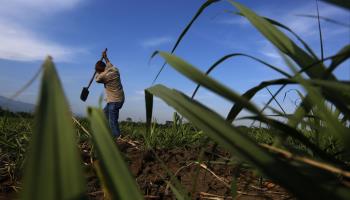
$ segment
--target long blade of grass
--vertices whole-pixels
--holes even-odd
[[[85,195],[85,182],[82,173],[81,161],[77,149],[75,133],[71,119],[71,114],[59,79],[53,63],[51,59],[47,58],[43,65],[43,76],[41,84],[41,88],[38,106],[35,113],[35,125],[30,144],[25,172],[22,199],[27,200],[45,200],[49,199],[54,200],[83,199]]]
[[[350,81],[331,81],[316,79],[314,80],[305,80],[308,84],[312,84],[312,85],[321,87],[322,90],[329,93],[332,93],[333,97],[335,95],[337,98],[338,99],[342,101],[346,104],[350,104]]]
[[[328,68],[327,69],[323,77],[323,78],[328,79],[329,75],[342,63],[350,57],[350,45],[349,45],[345,47],[340,51],[340,52],[335,55],[324,58],[324,60],[318,61],[300,70],[297,74],[300,74],[309,69],[317,65],[318,64],[323,62],[327,60],[332,60],[332,63],[330,67]],[[269,100],[264,106],[261,110],[262,113],[270,104],[273,100],[273,98],[270,98]],[[275,93],[274,96],[277,96],[283,89],[286,85],[282,85]],[[301,113],[305,112],[304,111],[302,107],[300,110],[303,111],[298,113],[300,113],[300,120],[303,116]],[[305,105],[305,103],[300,104],[303,105]],[[235,105],[234,105],[231,110],[233,109]]]
[[[320,87],[324,90],[330,92],[328,93],[332,92],[337,91],[337,94],[332,93],[334,94],[332,95],[337,95],[337,97],[345,102],[349,103],[350,99],[349,98],[350,95],[349,86],[350,83],[347,81],[341,82],[318,80],[305,80],[308,82],[313,85]],[[249,100],[253,98],[256,93],[269,86],[276,85],[282,85],[284,86],[292,84],[297,84],[298,82],[296,80],[292,79],[275,79],[277,80],[265,81],[261,82],[259,85],[252,88],[245,92],[242,96]],[[234,104],[227,116],[226,120],[232,123],[233,121],[238,115],[242,110],[245,107],[240,104]]]
[[[206,71],[206,75],[207,75],[212,71],[220,64],[226,60],[232,57],[237,56],[244,56],[252,59],[257,61],[266,66],[278,72],[287,77],[291,77],[290,75],[277,67],[274,66],[264,61],[253,56],[251,56],[247,54],[237,53],[233,53],[235,54],[229,54],[225,56],[224,56],[218,60]],[[274,95],[272,95],[272,97],[267,104],[267,105],[271,103],[272,100],[275,100],[278,105],[280,104],[275,98],[277,95],[284,87],[278,90],[278,92]],[[194,91],[192,95],[192,99],[193,99],[200,87],[200,84],[198,84]],[[267,107],[264,107],[261,112],[262,113],[265,109]],[[284,109],[281,106],[282,110]]]
[[[271,103],[274,99],[274,98],[278,97],[276,96],[280,94],[279,93],[287,86],[287,84],[283,84],[272,96],[266,103],[262,109],[261,108],[260,113],[263,113]],[[254,125],[255,121],[253,121],[250,125],[251,128]],[[229,116],[231,111],[230,111],[228,116]],[[232,109],[234,107],[233,105]]]
[[[255,95],[257,93],[268,86],[275,85],[283,85],[280,89],[280,90],[284,88],[287,84],[295,84],[295,82],[288,80],[288,81],[285,79],[277,79],[279,80],[265,81],[254,87],[245,92],[242,96],[249,100],[253,98]],[[234,104],[232,108],[230,110],[226,118],[227,121],[231,123],[232,123],[241,111],[243,110],[244,106],[240,104]],[[270,100],[272,101],[272,97]]]
[[[286,30],[296,37],[296,38],[304,47],[316,60],[317,58],[317,56],[316,55],[307,43],[297,34],[291,29],[285,25],[275,20],[274,20],[266,17],[262,17],[268,21],[272,24],[281,28],[282,28]]]
[[[262,16],[262,18],[266,20],[275,26],[279,27],[280,28],[284,29],[289,32],[296,37],[296,38],[312,56],[316,59],[317,59],[317,57],[316,55],[307,43],[297,34],[291,29],[287,26],[277,21],[267,17]],[[244,15],[242,13],[238,12],[231,12],[233,13],[244,17]]]
[[[329,75],[332,74],[333,70],[337,68],[343,62],[350,57],[350,48],[346,46],[337,54],[326,58],[325,57],[323,61],[322,60],[312,64],[306,67],[299,71],[296,75],[300,74],[314,66],[324,61],[332,59],[332,63],[330,67],[328,68],[327,69],[324,75],[324,78],[328,79]],[[305,99],[301,104],[297,110],[298,110],[296,117],[294,118],[294,122],[290,124],[295,124],[294,126],[298,125],[297,124],[304,116],[311,108],[305,101],[309,99]],[[228,118],[234,120],[235,114],[230,112],[233,112],[236,105],[234,105],[231,109],[228,116],[231,116]],[[339,102],[338,107],[342,108],[343,112],[348,113],[349,113],[349,109],[346,108],[343,104]],[[287,85],[283,85],[274,93],[273,97],[277,96],[284,88]],[[264,106],[261,110],[262,113],[270,104],[273,100],[273,98],[270,98],[269,100]],[[334,98],[332,94],[327,95],[333,101],[337,102],[342,98]],[[251,125],[252,127],[253,123],[253,121]]]
[[[237,104],[237,108],[241,109],[245,108],[258,116],[263,119],[266,120],[264,116],[249,100],[248,96],[253,95],[258,91],[263,88],[269,85],[278,84],[284,84],[293,83],[296,81],[285,79],[280,79],[269,82],[266,82],[247,92],[247,96],[241,96],[237,94],[195,68],[193,66],[172,54],[164,52],[158,52],[172,67],[184,75],[197,83],[201,84],[201,85],[234,103]],[[296,137],[298,135],[294,135],[288,132],[285,134],[289,134],[304,143],[309,144],[307,139],[301,137],[303,136]],[[322,154],[321,150],[316,149],[316,146],[311,146],[315,152],[319,153],[322,158],[326,160],[330,158]],[[151,94],[146,92],[146,100],[149,99],[149,104],[146,102],[146,105],[150,104]],[[150,121],[151,117],[150,113],[147,113],[147,120]],[[283,127],[278,127],[283,131]],[[149,127],[150,127],[150,123],[147,123]],[[150,111],[150,108],[145,109]]]
[[[155,53],[159,54],[162,57],[175,69],[193,81],[212,91],[225,98],[233,103],[242,104],[246,108],[254,113],[258,112],[258,108],[246,99],[220,83],[206,75],[191,65],[180,58],[175,56],[175,55],[160,51]]]
[[[319,13],[318,0],[315,0],[316,3],[317,13],[318,28],[319,34],[320,44],[321,58],[322,62],[324,59],[324,51],[323,42],[322,31],[321,26]]]
[[[308,54],[298,46],[289,38],[285,34],[279,30],[268,21],[255,13],[251,10],[244,6],[236,2],[230,0],[229,2],[241,12],[251,23],[258,30],[278,49],[287,55],[295,61],[301,69],[312,64],[317,62],[317,60]],[[321,78],[324,73],[326,69],[322,63],[320,63],[311,68],[305,71],[307,75],[313,78]],[[337,79],[333,76],[330,76],[331,79]]]
[[[175,90],[171,90],[161,85],[157,85],[148,89],[149,93],[157,96],[162,99],[190,121],[209,135],[214,140],[230,151],[233,155],[238,155],[242,158],[253,164],[265,174],[274,179],[294,193],[300,198],[305,199],[311,199],[315,198],[320,199],[327,199],[331,198],[336,199],[346,199],[350,193],[347,189],[339,187],[334,190],[330,191],[330,188],[317,184],[311,179],[303,175],[294,168],[273,156],[250,139],[246,134],[235,128],[228,123],[220,116],[203,105],[191,99],[182,93]],[[308,190],[303,189],[307,186]]]
[[[135,181],[123,159],[122,155],[118,149],[113,141],[113,139],[108,127],[104,114],[101,109],[89,108],[88,113],[92,131],[91,132],[92,138],[95,144],[95,148],[98,154],[99,160],[99,164],[107,186],[113,197],[113,198],[118,199],[126,200],[131,199],[144,199],[140,192]]]
[[[25,84],[16,92],[12,95],[9,99],[13,100],[14,99],[20,95],[22,93],[30,86],[31,86],[36,79],[38,79],[39,76],[43,70],[43,67],[40,67],[38,70],[30,80]]]
[[[346,59],[348,56],[348,51],[343,51],[345,52],[338,52],[337,54],[327,57],[322,60],[319,60],[305,67],[296,73],[297,76],[297,74],[301,74],[303,73],[311,68],[315,67],[316,66],[321,63],[326,62],[324,61],[338,59],[340,60],[341,58]],[[340,63],[344,62],[344,61],[343,59]],[[334,76],[332,73],[331,76]],[[328,71],[328,68],[327,69]]]
[[[103,199],[106,200],[111,200],[112,198],[112,197],[109,191],[107,186],[106,185],[105,177],[104,177],[102,173],[101,168],[98,161],[94,161],[93,165],[98,178],[100,183],[100,186],[103,192]]]
[[[323,78],[328,78],[329,74],[330,74],[339,66],[348,59],[350,58],[350,44],[344,47],[335,55],[339,55],[333,58],[332,57],[332,62],[328,69],[327,70]]]
[[[266,87],[266,89],[272,97],[273,100],[274,98],[274,100],[277,104],[278,106],[285,115],[286,113],[282,106],[276,98],[276,96],[272,94],[272,93],[268,87]]]
[[[199,9],[197,12],[185,28],[180,35],[177,40],[171,51],[171,53],[175,53],[174,52],[181,41],[188,31],[192,25],[206,8],[212,4],[217,2],[221,0],[207,0]],[[152,83],[153,85],[155,82],[158,78],[160,74],[166,65],[166,61],[162,66],[161,68],[154,79]]]
[[[293,59],[310,77],[315,78],[321,78],[324,74],[325,68],[322,63],[323,61],[319,63],[318,59],[311,57],[305,52],[301,49],[291,40],[280,31],[273,26],[271,22],[264,18],[260,17],[252,11],[240,4],[236,2],[230,1],[256,28],[273,44],[281,51],[285,53]],[[329,78],[331,79],[335,79],[335,75],[330,75]],[[304,114],[300,112],[300,118]],[[313,66],[311,67],[307,66]]]
[[[232,53],[234,54],[229,54],[224,56],[218,60],[211,66],[208,69],[205,74],[207,75],[217,67],[223,62],[228,59],[237,56],[242,56],[250,58],[270,68],[286,77],[290,78],[291,76],[286,72],[260,59],[250,55],[241,53]],[[193,99],[197,92],[200,87],[200,84],[198,84],[192,95],[192,97]]]

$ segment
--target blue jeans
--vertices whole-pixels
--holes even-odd
[[[104,112],[109,123],[109,126],[111,130],[113,136],[118,137],[120,136],[120,131],[118,121],[119,115],[119,111],[122,107],[124,102],[109,102],[111,103],[107,103],[104,109]]]

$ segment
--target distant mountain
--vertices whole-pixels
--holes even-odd
[[[8,98],[0,96],[0,106],[1,108],[9,110],[13,112],[27,112],[31,113],[34,112],[35,108],[35,106],[34,104],[26,103],[19,101],[12,100]]]

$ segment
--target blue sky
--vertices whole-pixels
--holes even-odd
[[[93,72],[94,63],[99,59],[102,50],[108,46],[110,59],[120,70],[126,95],[126,101],[121,112],[121,120],[130,117],[137,120],[145,120],[145,110],[143,90],[150,86],[163,61],[158,57],[148,63],[151,53],[156,50],[170,51],[177,37],[204,1],[200,0],[154,0],[150,1],[128,0],[13,0],[2,2],[0,10],[0,95],[8,97],[12,95],[32,77],[39,68],[45,56],[49,54],[53,56],[68,99],[74,112],[83,115],[88,105],[98,106],[98,97],[103,93],[103,86],[94,83],[90,89],[89,100],[85,103],[80,101],[79,97],[82,87],[86,85]],[[209,7],[192,27],[175,53],[192,64],[204,71],[223,55],[238,52],[251,54],[283,69],[288,70],[274,48],[244,18],[223,12],[227,10],[236,10],[226,0]],[[319,56],[319,49],[317,23],[314,19],[300,17],[296,14],[316,14],[315,1],[309,0],[282,1],[278,0],[249,0],[240,2],[262,15],[275,19],[290,27],[312,46]],[[265,80],[279,78],[280,75],[247,58],[235,58],[224,63],[211,75],[237,92],[241,93]],[[335,53],[346,44],[350,43],[350,29],[337,25],[322,21],[325,55],[329,56]],[[168,66],[167,66],[160,76],[157,82],[190,94],[196,85]],[[198,94],[197,99],[225,116],[231,106],[227,101],[202,88]],[[350,14],[345,10],[320,2],[320,15],[350,24]],[[171,119],[172,109],[157,98],[154,109],[155,117],[160,121]],[[36,103],[40,82],[36,81],[33,85],[20,95],[17,100],[32,103]],[[347,62],[335,72],[339,78],[350,80],[350,64]],[[290,92],[283,105],[287,111],[292,111],[297,95]],[[258,105],[262,105],[269,97],[267,91],[262,91],[253,100]],[[277,97],[282,101],[283,95]],[[286,91],[294,88],[289,86]],[[271,87],[272,92],[277,89]]]

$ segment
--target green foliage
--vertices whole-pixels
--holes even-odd
[[[48,58],[43,65],[44,73],[41,86],[42,86],[38,106],[35,114],[33,134],[31,138],[25,172],[23,189],[21,199],[86,199],[86,185],[83,175],[83,170],[80,159],[78,155],[75,134],[71,116],[57,73],[50,58]],[[130,174],[122,157],[114,143],[110,133],[102,111],[98,109],[89,108],[89,118],[92,132],[92,139],[95,145],[101,168],[103,182],[105,181],[108,188],[114,198],[123,199],[144,199],[136,187],[135,181]]]
[[[335,177],[330,180],[318,178],[329,175],[327,171],[317,171],[304,170],[309,166],[298,165],[288,160],[282,160],[277,156],[260,147],[258,143],[268,143],[295,152],[314,157],[343,168],[349,168],[348,160],[344,157],[333,156],[339,154],[333,149],[341,149],[344,155],[348,154],[350,146],[349,134],[350,101],[348,97],[350,86],[349,82],[340,81],[331,73],[342,63],[349,58],[348,44],[337,54],[329,58],[319,59],[302,39],[287,27],[273,20],[262,17],[243,5],[233,1],[229,1],[260,33],[280,51],[287,65],[291,67],[296,75],[292,76],[280,72],[288,78],[283,79],[266,81],[240,95],[213,79],[207,76],[215,67],[228,58],[236,56],[247,56],[247,55],[240,53],[230,54],[217,61],[205,74],[187,62],[176,56],[165,52],[155,52],[152,56],[159,55],[164,58],[166,62],[183,75],[198,84],[197,88],[191,98],[177,90],[168,88],[162,85],[156,85],[145,90],[146,110],[148,133],[152,130],[153,95],[159,97],[220,145],[252,164],[264,174],[280,183],[301,199],[347,199],[350,194],[350,189],[343,184],[341,180]],[[293,115],[279,114],[281,121],[273,119],[263,114],[250,100],[256,93],[270,85],[282,85],[281,89],[287,84],[297,84],[305,88],[307,93]],[[221,117],[214,111],[197,101],[192,100],[200,85],[232,102],[233,106],[226,120]],[[250,118],[260,121],[268,127],[272,127],[276,131],[261,128],[253,130],[238,128],[230,124],[244,108],[256,115]],[[285,29],[293,34],[303,45],[306,51],[283,33],[277,27]],[[194,19],[208,6],[211,1],[207,1],[198,11]],[[269,67],[276,70],[277,68],[253,57],[248,56]],[[332,63],[328,67],[324,65],[323,59],[332,59]],[[346,6],[345,1],[332,1],[342,6]],[[185,29],[186,33],[193,23],[193,19]],[[335,106],[337,112],[333,112],[328,105]],[[309,79],[303,78],[302,74],[308,75]],[[306,117],[309,113],[313,118]],[[276,99],[274,94],[271,99]],[[182,38],[182,33],[178,41]]]
[[[99,159],[99,163],[103,176],[108,188],[112,195],[116,199],[143,199],[143,198],[136,185],[135,181],[130,173],[126,164],[125,164],[121,154],[117,148],[114,142],[107,124],[104,114],[101,109],[89,108],[88,112],[92,131],[92,137],[94,141]]]
[[[22,173],[24,160],[25,160],[27,146],[32,132],[32,120],[28,118],[23,119],[16,117],[8,117],[7,115],[0,117],[0,173],[1,181],[9,179],[10,183],[14,183],[20,180],[19,176],[20,177]]]
[[[85,195],[85,183],[82,175],[81,164],[78,154],[77,148],[75,141],[74,131],[68,108],[68,104],[63,93],[62,87],[53,64],[49,57],[43,65],[44,71],[41,87],[41,93],[39,99],[39,105],[36,111],[34,122],[34,128],[27,159],[23,190],[22,199],[33,199],[37,200],[44,199],[82,199]]]
[[[254,27],[264,35],[267,40],[271,42],[274,46],[282,52],[289,56],[293,61],[297,63],[300,68],[304,68],[312,64],[317,62],[318,60],[311,56],[298,46],[289,38],[279,30],[275,26],[265,19],[259,16],[255,13],[246,7],[236,2],[230,1],[242,14],[242,15],[246,17]],[[313,78],[320,78],[325,71],[325,68],[322,63],[317,63],[313,68],[306,70],[306,74]]]
[[[217,114],[198,102],[192,100],[182,93],[178,91],[169,89],[161,85],[156,85],[146,90],[146,95],[152,96],[155,95],[163,100],[168,104],[174,108],[181,114],[201,129],[213,139],[232,153],[238,155],[242,158],[253,164],[265,174],[279,182],[299,196],[309,198],[315,198],[315,191],[319,191],[317,194],[317,198],[321,199],[325,198],[344,198],[344,195],[349,195],[349,193],[344,193],[334,194],[324,186],[316,184],[313,180],[308,177],[303,175],[296,169],[286,163],[281,161],[263,149],[256,143],[249,139],[246,135],[228,123]],[[177,68],[184,67],[190,67],[176,57],[168,54],[166,58],[171,58],[173,63],[178,64]],[[304,190],[305,186],[309,188],[309,190]],[[192,70],[187,70],[190,72],[195,72]],[[145,103],[149,106],[149,101]],[[284,173],[288,170],[288,174]]]
[[[142,139],[150,152],[154,148],[171,148],[197,144],[205,146],[210,139],[234,155],[247,162],[262,174],[271,178],[301,199],[349,199],[350,189],[343,181],[344,177],[311,166],[305,163],[281,156],[266,149],[263,144],[267,144],[306,158],[325,166],[338,169],[349,169],[350,141],[349,133],[350,115],[350,83],[346,81],[339,81],[332,72],[350,58],[350,45],[346,44],[337,54],[320,60],[303,40],[289,28],[277,21],[260,16],[248,8],[234,1],[229,1],[263,36],[277,48],[294,74],[289,74],[266,62],[253,56],[241,53],[228,54],[217,61],[205,73],[173,54],[178,45],[194,23],[206,8],[220,0],[208,0],[200,8],[182,32],[170,53],[156,52],[152,57],[158,54],[175,69],[198,85],[191,99],[182,92],[160,85],[156,85],[145,90],[146,116],[147,124],[128,121],[121,124],[123,134],[128,133],[128,137]],[[83,175],[83,169],[77,149],[77,143],[92,141],[94,154],[98,160],[94,163],[100,179],[114,199],[144,199],[110,133],[102,109],[88,108],[89,119],[78,120],[83,127],[87,127],[88,131],[72,124],[72,117],[55,68],[49,57],[42,67],[43,75],[38,105],[33,122],[32,116],[21,113],[15,114],[0,108],[0,177],[10,177],[11,181],[18,181],[25,163],[22,199],[86,199],[86,185]],[[221,62],[236,56],[245,56],[278,72],[285,77],[279,79],[266,81],[248,90],[242,95],[208,76]],[[281,85],[282,89],[291,83],[305,88],[306,94],[299,93],[302,101],[294,113],[290,115],[270,109],[280,117],[278,119],[265,115],[251,100],[258,92],[272,85]],[[200,85],[225,98],[233,104],[226,119],[210,108],[193,99]],[[152,122],[153,96],[158,96],[177,111],[171,123],[163,125]],[[253,115],[245,118],[260,121],[264,125],[258,128],[239,127],[232,124],[244,108]],[[187,195],[176,178],[169,171],[161,160],[156,156],[161,166],[171,178],[169,186],[177,199],[188,199]],[[294,41],[282,32],[279,28],[286,30],[294,35],[302,43],[303,48],[298,46]],[[237,175],[232,178],[231,188],[233,197],[237,197]],[[348,9],[350,4],[346,1],[333,0],[329,2]],[[331,60],[331,64],[325,65],[324,60]],[[157,75],[155,81],[165,65],[164,64]],[[276,94],[270,99],[275,99]],[[190,121],[185,121],[182,116]]]
[[[1,106],[0,108],[0,118],[1,116],[8,117],[15,117],[28,118],[33,117],[33,114],[25,112],[17,112],[15,113],[5,109],[4,110]]]
[[[169,123],[164,125],[159,125],[153,122],[150,132],[144,136],[146,147],[151,148],[165,148],[170,149],[175,147],[179,147],[189,145],[201,144],[204,141],[203,132],[198,130],[190,123],[184,123],[182,118],[175,112],[174,114],[173,121]]]

